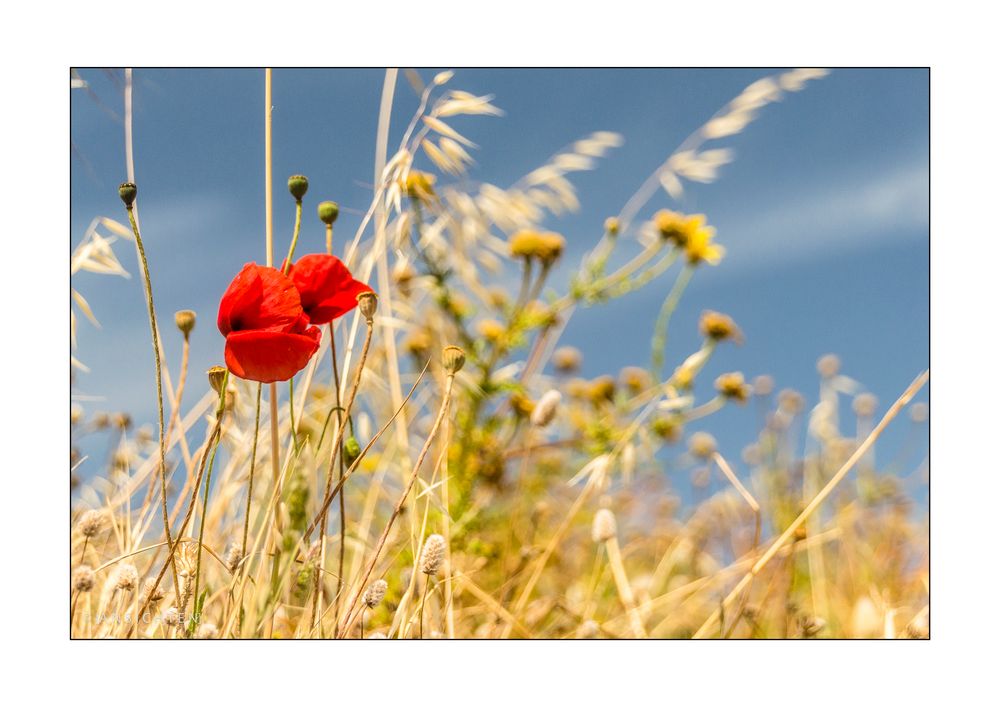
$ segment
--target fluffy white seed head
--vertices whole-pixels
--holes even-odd
[[[74,570],[72,580],[74,590],[80,592],[88,592],[92,590],[95,580],[95,574],[91,567],[87,565],[81,565]]]
[[[420,564],[421,570],[424,574],[433,575],[437,573],[443,561],[445,552],[445,541],[442,535],[434,534],[427,538],[422,551]]]
[[[77,526],[81,534],[88,538],[95,536],[101,529],[103,525],[103,514],[97,510],[88,510],[79,519]]]
[[[201,639],[214,639],[218,638],[218,629],[216,625],[212,623],[203,623],[199,625],[196,634],[196,638]]]
[[[607,508],[601,508],[596,513],[593,520],[592,531],[592,537],[595,542],[600,543],[605,542],[615,537],[617,533],[617,526],[616,519],[612,511]]]
[[[530,420],[532,424],[537,427],[546,427],[552,422],[558,412],[558,408],[562,398],[561,392],[555,390],[549,390],[538,401],[531,414]]]
[[[118,567],[116,574],[116,588],[126,591],[131,591],[135,589],[138,581],[138,572],[135,566],[129,563],[121,563]]]
[[[381,603],[386,593],[388,587],[387,582],[383,579],[379,579],[372,583],[366,590],[363,596],[363,602],[369,609],[373,609]]]

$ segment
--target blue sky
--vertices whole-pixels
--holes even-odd
[[[876,394],[883,410],[928,363],[928,76],[925,70],[888,70],[839,70],[770,106],[743,133],[724,141],[737,155],[714,185],[690,185],[683,201],[672,204],[662,192],[649,207],[705,212],[729,252],[720,267],[699,270],[672,324],[669,354],[677,357],[697,346],[696,321],[703,308],[720,310],[735,317],[748,339],[742,347],[722,347],[708,374],[734,370],[775,376],[778,387],[796,387],[816,402],[816,357],[832,351],[842,356],[844,372]],[[192,371],[201,371],[220,361],[223,341],[214,326],[218,297],[243,262],[263,258],[263,71],[251,70],[136,70],[135,75],[135,156],[144,238],[152,268],[158,313],[166,322],[176,309],[195,309],[200,318],[192,343]],[[479,145],[470,179],[508,186],[569,143],[598,129],[620,132],[626,141],[591,171],[574,178],[582,204],[581,211],[545,224],[568,237],[567,263],[578,263],[606,216],[616,213],[641,182],[695,129],[750,82],[774,72],[760,70],[459,70],[450,87],[493,95],[506,116],[456,118],[453,124]],[[274,82],[275,178],[281,193],[285,176],[299,172],[310,176],[309,204],[331,197],[342,204],[339,234],[353,233],[369,200],[382,70],[279,70]],[[77,354],[92,370],[78,377],[75,393],[105,398],[85,404],[92,410],[128,410],[141,422],[154,417],[142,282],[83,274],[73,283],[87,298],[104,327],[79,322]],[[72,247],[96,215],[124,219],[116,187],[124,178],[121,71],[82,70],[91,91],[72,91]],[[650,330],[671,279],[665,277],[641,291],[601,307],[576,312],[563,340],[584,350],[586,375],[614,372],[623,365],[647,363]],[[728,408],[705,423],[732,458],[753,438],[756,416],[750,408]],[[396,144],[418,101],[402,75],[397,90],[390,145]],[[275,218],[277,243],[286,243],[292,220],[292,199],[277,199]],[[909,422],[901,420],[884,439],[890,450],[900,444]],[[137,275],[134,252],[124,243],[117,249],[125,267]],[[302,238],[319,251],[323,234],[314,225]],[[913,462],[919,462],[927,445],[924,429]]]

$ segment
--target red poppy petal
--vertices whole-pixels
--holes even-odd
[[[293,333],[258,330],[232,333],[226,337],[225,360],[230,371],[240,378],[266,383],[288,380],[305,367],[319,346],[321,331],[315,327],[310,327],[302,333]]]
[[[323,254],[310,254],[302,257],[289,271],[289,275],[299,292],[303,308],[313,324],[325,324],[353,309],[358,304],[356,300],[358,293],[372,289],[366,285],[355,280],[346,266],[336,257]]]
[[[292,281],[275,268],[248,263],[235,278],[221,299],[218,321],[220,331],[225,335],[235,331],[259,329],[282,329],[293,325],[303,313],[298,293]]]
[[[335,295],[326,299],[309,311],[310,322],[314,324],[324,324],[340,317],[354,309],[358,305],[357,296],[362,292],[368,292],[373,290],[369,286],[352,278],[349,282],[344,285]]]

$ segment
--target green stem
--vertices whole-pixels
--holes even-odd
[[[694,272],[694,266],[689,264],[679,274],[661,308],[655,326],[651,346],[651,373],[655,380],[659,381],[665,364],[665,352],[669,323],[682,295]]]
[[[203,504],[199,528],[195,575],[194,596],[195,607],[201,612],[204,608],[199,606],[199,591],[201,575],[200,571],[203,541],[208,507],[209,493],[214,463],[222,434],[218,435],[212,448],[205,477],[203,497]],[[220,387],[220,400],[217,412],[221,426],[221,417],[224,413],[225,397],[229,374],[227,369]],[[191,630],[196,623],[200,623],[200,615],[192,617]]]
[[[296,200],[296,211],[295,222],[292,239],[290,245],[289,251],[282,269],[282,274],[286,274],[291,266],[292,260],[299,236],[302,218],[302,200]]]
[[[131,206],[127,206],[128,217],[132,228],[141,262],[149,316],[155,365],[159,436],[159,454],[160,458],[159,471],[161,486],[161,504],[165,536],[170,557],[171,569],[175,587],[175,594],[180,591],[175,559],[172,551],[173,545],[170,529],[167,495],[162,382],[159,339],[148,264],[138,225]]]
[[[241,549],[241,562],[245,561],[248,537],[252,499],[256,457],[259,429],[262,388],[262,384],[258,382],[255,411],[255,423],[251,454],[249,477],[248,482],[247,501]]]

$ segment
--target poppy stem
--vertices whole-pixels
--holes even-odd
[[[252,500],[256,455],[258,441],[262,390],[262,384],[258,382],[255,410],[255,424],[252,445],[247,495],[247,500],[241,548],[241,562],[245,560],[246,556],[247,544],[250,520],[250,515]]]
[[[219,444],[217,436],[216,444],[212,447],[205,479],[203,498],[203,506],[200,521],[196,562],[194,593],[195,606],[199,609],[199,614],[204,608],[199,606],[199,591],[201,575],[200,571],[203,541],[207,514],[209,493],[213,468]],[[226,387],[228,383],[229,373],[227,368],[220,388],[219,417],[218,422],[221,431],[221,419],[224,412]],[[200,615],[197,614],[189,627],[189,633],[193,632],[193,628],[200,622]]]
[[[296,212],[295,221],[292,238],[290,245],[289,251],[282,269],[282,274],[287,275],[288,271],[291,266],[294,253],[298,240],[301,228],[302,214],[302,200],[296,199]]]
[[[126,208],[140,258],[146,295],[153,347],[155,366],[159,435],[159,470],[161,490],[161,505],[165,536],[170,555],[170,562],[176,595],[180,590],[173,550],[173,540],[171,535],[168,509],[165,452],[162,380],[159,339],[148,264],[138,225],[134,215],[134,207],[127,204]]]
[[[222,416],[224,411],[225,398],[224,391],[220,396],[220,401],[216,411],[216,420],[205,446],[201,459],[195,481],[194,487],[199,488],[204,473],[210,450],[220,436]],[[147,610],[168,566],[172,566],[178,543],[168,545],[169,551],[167,561],[161,569],[153,583],[140,610],[136,613],[141,616]],[[197,500],[197,494],[193,493],[178,533],[178,540],[183,536],[191,519]],[[133,623],[125,637],[130,638],[136,624]],[[178,599],[178,608],[179,614],[183,615],[183,609]]]

